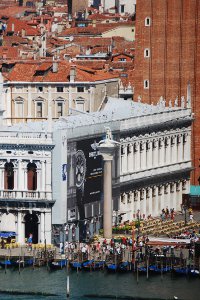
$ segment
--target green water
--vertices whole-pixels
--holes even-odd
[[[74,271],[69,271],[70,289],[70,299],[74,300],[81,299],[85,300],[92,299],[100,299],[97,296],[112,296],[116,299],[122,297],[125,299],[131,297],[139,297],[155,299],[172,299],[176,295],[178,299],[199,300],[200,298],[200,278],[172,278],[170,274],[164,274],[162,279],[160,275],[150,275],[149,279],[147,280],[145,275],[139,275],[139,283],[137,283],[136,276],[135,274],[109,274],[105,271],[87,272],[82,271],[78,274]],[[30,269],[23,269],[20,274],[15,270],[8,270],[5,275],[4,270],[0,270],[0,290],[14,291],[33,292],[55,294],[55,296],[29,295],[25,294],[21,295],[4,294],[0,293],[0,299],[6,300],[15,299],[37,300],[41,299],[56,300],[66,299],[66,287],[67,277],[66,270],[62,270],[51,272],[47,271],[46,268],[39,268],[34,270]],[[85,297],[89,294],[93,294],[97,295],[93,298]],[[110,299],[105,297],[102,299]]]

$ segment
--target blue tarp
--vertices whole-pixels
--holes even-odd
[[[200,186],[191,185],[190,188],[190,194],[193,196],[200,196]]]
[[[16,236],[16,232],[0,232],[0,237],[7,238],[11,237]]]

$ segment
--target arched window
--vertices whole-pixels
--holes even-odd
[[[27,178],[28,186],[28,190],[36,190],[37,188],[37,167],[35,163],[29,163],[27,166]]]
[[[5,178],[4,176],[4,189],[13,190],[14,188],[14,167],[13,163],[9,162],[11,163],[6,163],[5,165],[4,174]]]
[[[150,50],[151,49],[148,48],[144,49],[144,56],[145,58],[149,58],[150,56]]]
[[[144,80],[144,89],[149,89],[149,80]]]
[[[146,17],[145,20],[145,26],[147,27],[151,26],[151,18],[150,17]]]

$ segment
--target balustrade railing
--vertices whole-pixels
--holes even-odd
[[[51,192],[35,191],[27,191],[9,190],[0,190],[0,199],[8,199],[21,200],[19,199],[26,200],[46,200],[52,200],[52,194]]]

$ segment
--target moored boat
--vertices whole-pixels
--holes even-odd
[[[81,270],[82,268],[82,262],[76,261],[71,261],[70,263],[70,267],[75,270],[78,270],[76,269]]]
[[[0,260],[0,266],[3,268],[7,267],[8,268],[13,266],[13,262],[9,259],[4,259],[6,260]]]
[[[50,270],[57,270],[61,269],[67,265],[67,259],[60,259],[58,260],[53,260],[49,262],[49,266]]]

